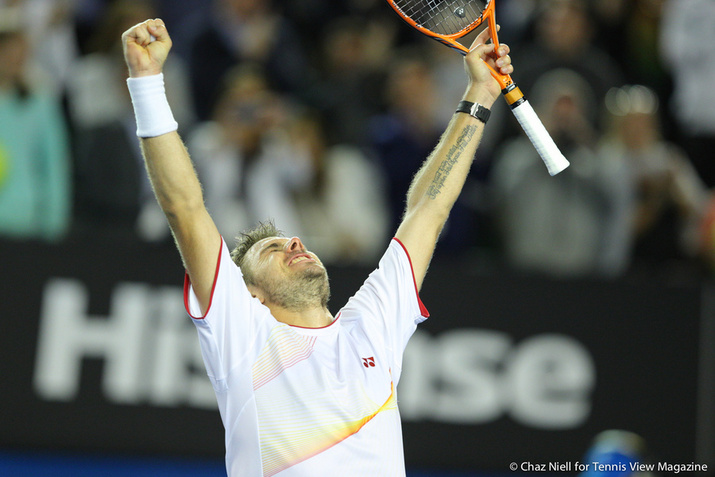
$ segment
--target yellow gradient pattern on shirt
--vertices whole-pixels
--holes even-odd
[[[355,434],[379,413],[397,408],[394,384],[391,382],[390,395],[382,405],[378,405],[369,399],[365,393],[354,393],[352,402],[334,403],[319,403],[323,400],[317,394],[315,402],[307,413],[284,402],[284,406],[271,406],[268,413],[272,415],[268,420],[275,425],[264,425],[264,420],[260,418],[261,452],[264,476],[271,476],[325,451]],[[347,410],[356,410],[363,413],[361,417],[348,418],[353,412]]]

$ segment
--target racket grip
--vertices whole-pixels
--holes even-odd
[[[570,164],[560,151],[538,117],[528,101],[524,99],[524,101],[512,108],[512,112],[520,124],[542,159],[550,175],[553,176],[567,168]]]

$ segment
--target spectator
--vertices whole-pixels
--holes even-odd
[[[533,105],[553,139],[571,163],[570,167],[556,176],[550,177],[533,146],[526,137],[521,136],[505,144],[497,157],[492,177],[495,200],[494,218],[503,243],[506,260],[516,269],[565,277],[602,275],[611,276],[622,272],[627,264],[628,236],[630,225],[628,186],[622,162],[596,156],[593,150],[598,136],[591,120],[598,103],[585,79],[573,71],[561,69],[544,75],[531,91]]]
[[[594,15],[596,30],[594,39],[598,45],[605,50],[621,65],[623,65],[626,54],[624,47],[624,30],[628,22],[631,7],[636,3],[630,0],[601,0],[591,4]]]
[[[385,108],[382,92],[384,87],[387,63],[394,40],[394,31],[382,22],[352,17],[343,17],[331,24],[322,43],[323,58],[322,64],[321,95],[319,106],[326,118],[328,139],[331,143],[348,144],[364,146],[368,140],[367,133],[369,119]]]
[[[233,238],[261,217],[270,217],[281,223],[288,234],[305,236],[327,263],[371,263],[382,250],[387,233],[387,216],[380,173],[357,148],[347,145],[329,147],[320,121],[269,88],[262,69],[255,65],[243,65],[229,73],[212,121],[203,123],[189,136],[188,145],[205,188],[206,205],[223,235]]]
[[[385,241],[394,230],[388,230],[389,218],[382,171],[356,147],[348,145],[329,146],[326,140],[323,127],[317,117],[304,114],[294,120],[290,129],[295,147],[308,153],[313,167],[312,181],[304,187],[296,191],[296,207],[306,239],[326,263],[374,265],[383,249]]]
[[[536,32],[535,42],[531,46],[514,51],[515,63],[519,65],[519,85],[526,92],[531,92],[534,84],[546,73],[558,68],[567,68],[579,74],[586,82],[590,89],[589,95],[600,100],[611,87],[623,84],[623,75],[620,67],[605,51],[593,45],[595,26],[589,8],[588,0],[554,0],[542,3],[542,11],[535,26]],[[589,112],[594,116],[587,119],[600,130],[598,109]]]
[[[121,49],[116,40],[125,30],[147,18],[152,18],[158,16],[153,3],[147,0],[115,0],[106,10],[87,45],[88,53],[77,60],[73,65],[73,80],[68,85],[67,91],[70,117],[76,128],[89,129],[113,123],[133,120],[133,114],[125,83],[126,69]],[[186,79],[187,72],[179,57],[168,63],[164,75],[174,91],[168,96],[177,121],[189,128],[193,121],[193,108]]]
[[[95,233],[103,231],[113,235],[119,234],[135,239],[138,226],[140,237],[151,239],[151,215],[140,215],[142,211],[150,210],[155,203],[148,180],[143,172],[143,162],[136,140],[134,117],[126,86],[126,66],[118,39],[125,30],[147,18],[154,18],[157,14],[151,3],[145,0],[116,0],[107,8],[87,46],[90,53],[79,58],[73,66],[73,81],[68,83],[67,95],[69,116],[74,127],[76,183],[76,226],[80,233]],[[186,73],[180,58],[176,57],[167,64],[164,72],[167,82],[172,85],[168,98],[177,119],[188,127],[192,124],[193,116]],[[164,219],[159,222],[163,230]]]
[[[196,114],[200,120],[209,120],[220,90],[220,83],[230,69],[244,62],[258,63],[264,68],[271,88],[281,92],[289,92],[295,94],[310,94],[312,84],[309,67],[298,38],[290,22],[278,12],[275,2],[268,0],[215,0],[210,22],[198,34],[191,44],[189,66]]]
[[[627,86],[610,91],[606,98],[606,104],[611,117],[610,133],[599,148],[603,161],[607,158],[625,163],[633,192],[632,246],[634,259],[641,263],[650,264],[667,260],[693,258],[698,252],[698,229],[702,221],[709,193],[706,187],[682,151],[675,145],[666,141],[662,137],[658,116],[658,99],[653,91],[643,86]]]
[[[21,9],[31,47],[31,55],[30,62],[33,75],[41,79],[43,87],[49,89],[59,96],[63,93],[66,82],[72,76],[72,65],[80,53],[74,18],[74,14],[82,2],[78,0],[21,0],[16,2]]]
[[[347,16],[348,6],[347,2],[337,2],[329,0],[282,0],[281,3],[285,16],[291,19],[295,26],[298,34],[301,38],[306,40],[306,45],[317,45],[321,44],[325,35],[325,27],[330,28],[333,22],[340,21],[340,18]],[[319,49],[313,51],[318,55],[322,54]],[[312,49],[308,49],[309,54]]]
[[[596,31],[595,42],[619,63],[624,72],[627,82],[635,84],[647,83],[662,99],[669,94],[671,79],[662,62],[659,53],[659,34],[665,0],[600,0],[591,4],[591,8],[596,18]]]
[[[443,125],[439,123],[437,114],[438,106],[434,78],[428,62],[424,60],[424,56],[418,51],[405,50],[397,53],[389,72],[385,89],[387,112],[372,119],[370,123],[370,142],[387,182],[387,190],[390,215],[390,229],[395,231],[401,220],[404,209],[404,197],[422,158],[428,156],[439,140]],[[451,244],[447,237],[448,235],[458,240],[465,237],[469,234],[460,234],[452,225],[469,214],[464,212],[463,208],[458,202],[454,208],[447,228],[438,248]]]
[[[60,106],[52,94],[36,87],[27,76],[25,69],[30,54],[29,43],[18,10],[7,7],[0,10],[0,234],[13,238],[32,238],[53,241],[61,239],[67,231],[71,220],[71,170],[66,129]]]
[[[623,58],[621,63],[627,75],[629,82],[636,83],[648,82],[649,86],[660,96],[667,94],[670,87],[670,79],[659,56],[659,32],[662,19],[663,6],[666,0],[638,0],[630,3],[630,13],[627,17],[623,33],[627,40]]]
[[[683,146],[694,166],[708,187],[715,187],[715,166],[712,160],[712,156],[715,149],[715,108],[711,107],[715,99],[715,92],[712,88],[712,81],[715,76],[715,50],[712,46],[715,41],[715,2],[708,0],[697,0],[681,1],[671,0],[666,3],[660,33],[660,43],[662,54],[673,76],[674,88],[671,109],[679,128]]]
[[[513,45],[521,44],[525,39],[529,24],[533,22],[537,11],[537,7],[540,0],[507,0],[500,3],[499,7],[500,17],[509,17],[500,20],[499,24],[503,26],[504,32],[500,31],[499,35],[500,41],[508,42],[508,44]]]
[[[297,235],[302,232],[292,196],[293,192],[309,184],[313,173],[311,159],[306,152],[292,143],[287,129],[288,105],[284,98],[269,88],[263,71],[259,66],[245,64],[226,75],[224,88],[215,109],[213,120],[200,124],[188,138],[187,143],[205,188],[206,204],[223,236],[234,237],[261,218],[270,217],[275,219],[289,235]],[[169,229],[164,225],[167,234]]]

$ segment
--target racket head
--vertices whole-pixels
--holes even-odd
[[[469,33],[482,24],[489,11],[493,11],[493,0],[387,0],[395,11],[414,28],[430,36],[435,35],[446,38],[457,39]]]
[[[499,45],[495,17],[495,0],[386,0],[396,13],[413,28],[426,35],[466,55],[469,51],[468,47],[457,41],[484,24],[489,27],[491,40],[497,49]],[[513,83],[509,75],[504,75],[491,68],[493,76],[504,90]]]

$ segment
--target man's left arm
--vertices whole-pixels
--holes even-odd
[[[395,236],[405,247],[410,255],[417,288],[420,289],[440,233],[464,185],[485,125],[480,119],[464,113],[455,113],[438,144],[414,178],[408,192],[405,214]],[[469,81],[463,100],[479,104],[488,110],[500,95],[500,85],[491,75],[486,63],[506,75],[513,71],[507,45],[501,44],[498,51],[494,52],[494,45],[485,43],[489,36],[486,29],[475,40],[465,58],[465,67]]]

